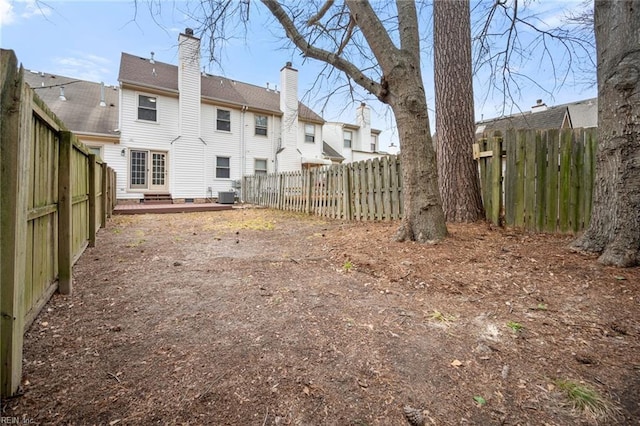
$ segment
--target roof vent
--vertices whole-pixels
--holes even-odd
[[[60,93],[59,98],[61,101],[65,101],[67,100],[64,93],[64,88],[62,85],[60,88]]]
[[[149,61],[151,64],[155,64],[154,55],[155,54],[152,50],[152,52],[149,53],[151,53],[151,57]]]
[[[292,68],[292,62],[288,61],[285,66],[288,68]]]
[[[269,91],[269,82],[267,82],[266,85],[266,90]]]
[[[189,36],[193,36],[194,34],[194,32],[192,28],[186,28],[185,31],[185,35]]]

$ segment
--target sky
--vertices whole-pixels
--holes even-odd
[[[148,58],[153,51],[156,60],[177,65],[177,35],[188,27],[198,27],[185,13],[186,5],[185,1],[166,1],[160,3],[161,9],[152,15],[144,4],[139,4],[137,10],[133,0],[88,1],[68,0],[0,0],[0,47],[15,50],[19,62],[27,69],[115,85],[117,81],[121,51]],[[291,50],[284,49],[279,28],[267,24],[266,12],[254,0],[251,25],[244,40],[230,40],[218,64],[210,64],[203,59],[202,64],[206,72],[261,86],[279,85],[279,71],[289,60],[299,72],[299,94],[303,101],[327,120],[355,123],[355,111],[358,104],[346,105],[344,98],[334,97],[324,109],[322,99],[327,93],[315,93],[311,89],[323,65],[311,60],[306,60]],[[517,104],[508,111],[527,110],[541,97],[550,105],[596,97],[596,88],[567,83],[550,98],[535,87],[524,86]],[[549,26],[554,25],[569,10],[577,8],[583,0],[525,0],[538,15],[542,24]],[[373,99],[366,99],[372,110],[372,126],[382,131],[379,149],[386,150],[391,143],[399,145],[392,115],[385,106]],[[487,96],[486,76],[478,75],[474,80],[476,119],[495,117],[502,112],[502,97]],[[423,75],[429,108],[434,108],[432,61],[427,48],[423,62]],[[533,69],[527,70],[537,79],[549,79],[549,72]],[[430,113],[433,131],[433,109]],[[542,66],[534,64],[527,67]]]

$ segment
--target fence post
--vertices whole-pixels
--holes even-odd
[[[1,50],[0,55],[0,82],[1,86],[0,117],[0,247],[0,334],[0,395],[7,398],[16,392],[21,382],[24,323],[24,279],[26,252],[27,214],[27,197],[29,185],[28,165],[32,114],[31,103],[32,92],[23,81],[23,69],[18,70],[17,59],[13,51]]]
[[[351,189],[350,168],[345,165],[341,165],[343,172],[343,195],[344,217],[347,221],[352,219],[351,206]]]
[[[61,294],[71,294],[72,290],[72,265],[73,259],[72,236],[72,190],[71,169],[73,148],[72,137],[72,133],[68,131],[62,131],[60,140],[58,188],[59,192],[58,221],[59,238],[58,239],[58,255],[59,285],[58,289]]]
[[[306,176],[306,211],[307,214],[311,214],[311,209],[313,189],[312,174],[309,168],[307,168],[304,172]]]
[[[101,178],[102,197],[101,201],[102,205],[101,218],[100,217],[101,228],[105,228],[106,224],[109,207],[110,203],[111,191],[108,185],[109,179],[109,169],[106,163],[101,163],[102,173]]]
[[[491,211],[487,212],[490,216],[490,221],[496,225],[500,225],[500,217],[503,206],[502,185],[502,138],[494,134],[491,140],[492,159],[491,160],[491,179],[490,190],[485,192],[485,194],[490,193],[491,199]]]
[[[95,247],[96,237],[97,232],[96,225],[97,211],[96,213],[97,205],[96,176],[96,154],[89,154],[88,159],[88,186],[89,184],[88,193],[88,200],[89,210],[88,214],[89,226],[89,240],[88,247]]]

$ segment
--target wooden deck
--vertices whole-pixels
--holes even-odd
[[[142,203],[138,204],[126,204],[116,205],[113,213],[116,214],[128,215],[153,213],[153,214],[176,213],[215,211],[229,210],[233,209],[233,205],[229,204],[207,203],[191,203],[169,204],[147,204]]]

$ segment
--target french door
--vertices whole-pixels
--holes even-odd
[[[130,189],[146,189],[154,191],[168,191],[168,186],[167,153],[160,151],[136,150],[130,150]]]

